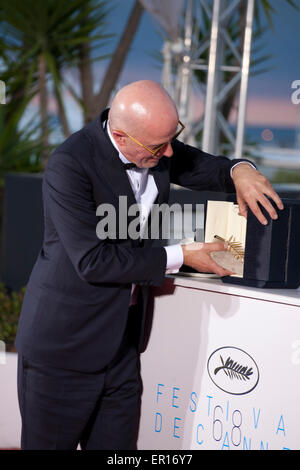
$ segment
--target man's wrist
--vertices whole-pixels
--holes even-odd
[[[201,249],[202,249],[204,244],[200,242],[194,242],[190,244],[184,244],[182,245],[183,257],[183,263],[186,265],[190,266],[193,264],[194,256],[194,252],[197,251],[197,252]]]
[[[242,162],[239,162],[232,166],[230,170],[230,175],[232,179],[233,177],[233,171],[237,166],[241,165],[246,164],[250,166],[255,170],[257,170],[257,169],[254,164],[250,163],[252,162],[244,161],[240,161]]]

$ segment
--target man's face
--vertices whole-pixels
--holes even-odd
[[[174,154],[171,146],[168,141],[154,156],[147,150],[140,146],[134,142],[132,142],[127,144],[127,149],[122,152],[126,158],[130,161],[134,163],[141,168],[151,168],[157,165],[160,159],[164,156],[170,157]],[[155,151],[158,146],[151,144],[146,145],[150,150]]]
[[[116,140],[120,150],[127,159],[141,168],[150,168],[155,167],[163,156],[170,157],[174,154],[170,143],[176,132],[177,126],[178,123],[173,120],[169,124],[164,126],[164,129],[158,129],[154,127],[146,132],[139,132],[138,136],[132,136],[136,140],[132,140],[131,136],[119,134],[114,132],[114,137]],[[159,147],[159,149],[154,156],[151,152],[155,152]]]

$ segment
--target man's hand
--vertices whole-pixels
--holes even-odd
[[[193,268],[200,272],[210,273],[214,273],[222,277],[223,276],[234,274],[233,272],[224,269],[220,266],[210,257],[210,253],[216,251],[227,251],[227,245],[222,243],[215,242],[211,243],[199,243],[195,242],[187,245],[182,245],[183,254],[184,258],[184,264]]]
[[[267,224],[267,220],[262,213],[259,207],[258,202],[266,209],[272,219],[276,220],[278,217],[277,212],[266,196],[270,197],[276,204],[279,210],[285,208],[280,198],[274,190],[268,180],[263,174],[256,170],[248,164],[244,163],[238,165],[233,169],[232,174],[233,181],[236,189],[237,200],[240,214],[247,218],[247,208],[249,207],[260,222],[265,225]]]

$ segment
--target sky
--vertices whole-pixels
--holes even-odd
[[[299,12],[291,7],[286,0],[269,0],[276,10],[273,16],[273,29],[268,27],[264,36],[258,45],[260,55],[270,55],[267,65],[268,69],[265,73],[249,77],[246,122],[246,128],[259,127],[274,129],[279,128],[287,128],[295,130],[296,141],[300,146],[300,105],[293,104],[291,97],[294,90],[290,87],[295,80],[300,80],[300,0],[294,0],[299,6]],[[153,53],[161,50],[163,46],[163,38],[161,30],[157,22],[148,12],[144,11],[136,34],[117,84],[117,88],[136,80],[146,79],[161,80],[161,67],[158,61],[153,57]],[[115,33],[114,37],[108,40],[106,46],[100,49],[100,55],[113,53],[128,19],[134,0],[109,0],[110,10],[106,32]],[[83,124],[82,114],[73,100],[67,100],[67,114],[73,131],[80,129]],[[95,92],[98,91],[109,60],[103,60],[95,63],[94,67],[95,85]],[[200,116],[203,112],[203,103],[196,96],[193,100],[194,116]],[[76,76],[72,76],[72,71],[70,75],[72,84],[76,86]],[[235,118],[234,113],[231,120],[233,124]]]
[[[269,28],[260,44],[260,54],[265,55],[271,55],[267,65],[271,69],[262,74],[250,77],[248,89],[247,125],[300,127],[300,105],[293,104],[291,100],[292,90],[291,85],[294,80],[300,80],[300,13],[291,7],[286,0],[270,0],[276,11],[273,17],[274,29]],[[119,81],[119,86],[134,80],[149,78],[160,81],[161,73],[157,63],[150,54],[156,50],[161,50],[163,43],[156,20],[151,17],[148,12],[144,12],[143,16]],[[117,37],[111,41],[107,49],[112,51],[117,42],[119,35],[123,29],[133,4],[133,0],[112,0],[112,4],[117,6],[111,11],[109,30],[117,33]],[[98,64],[96,69],[100,80],[106,64],[103,62]],[[300,1],[296,0],[295,3],[300,5]]]

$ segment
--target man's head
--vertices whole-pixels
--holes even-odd
[[[110,129],[119,149],[129,161],[135,163],[138,167],[145,168],[155,167],[162,156],[172,156],[173,152],[170,143],[176,132],[179,120],[177,110],[173,101],[167,93],[158,83],[148,80],[142,80],[130,84],[124,87],[117,93],[112,102],[109,114]],[[151,151],[155,151],[160,145],[161,147],[157,153],[153,156]]]

